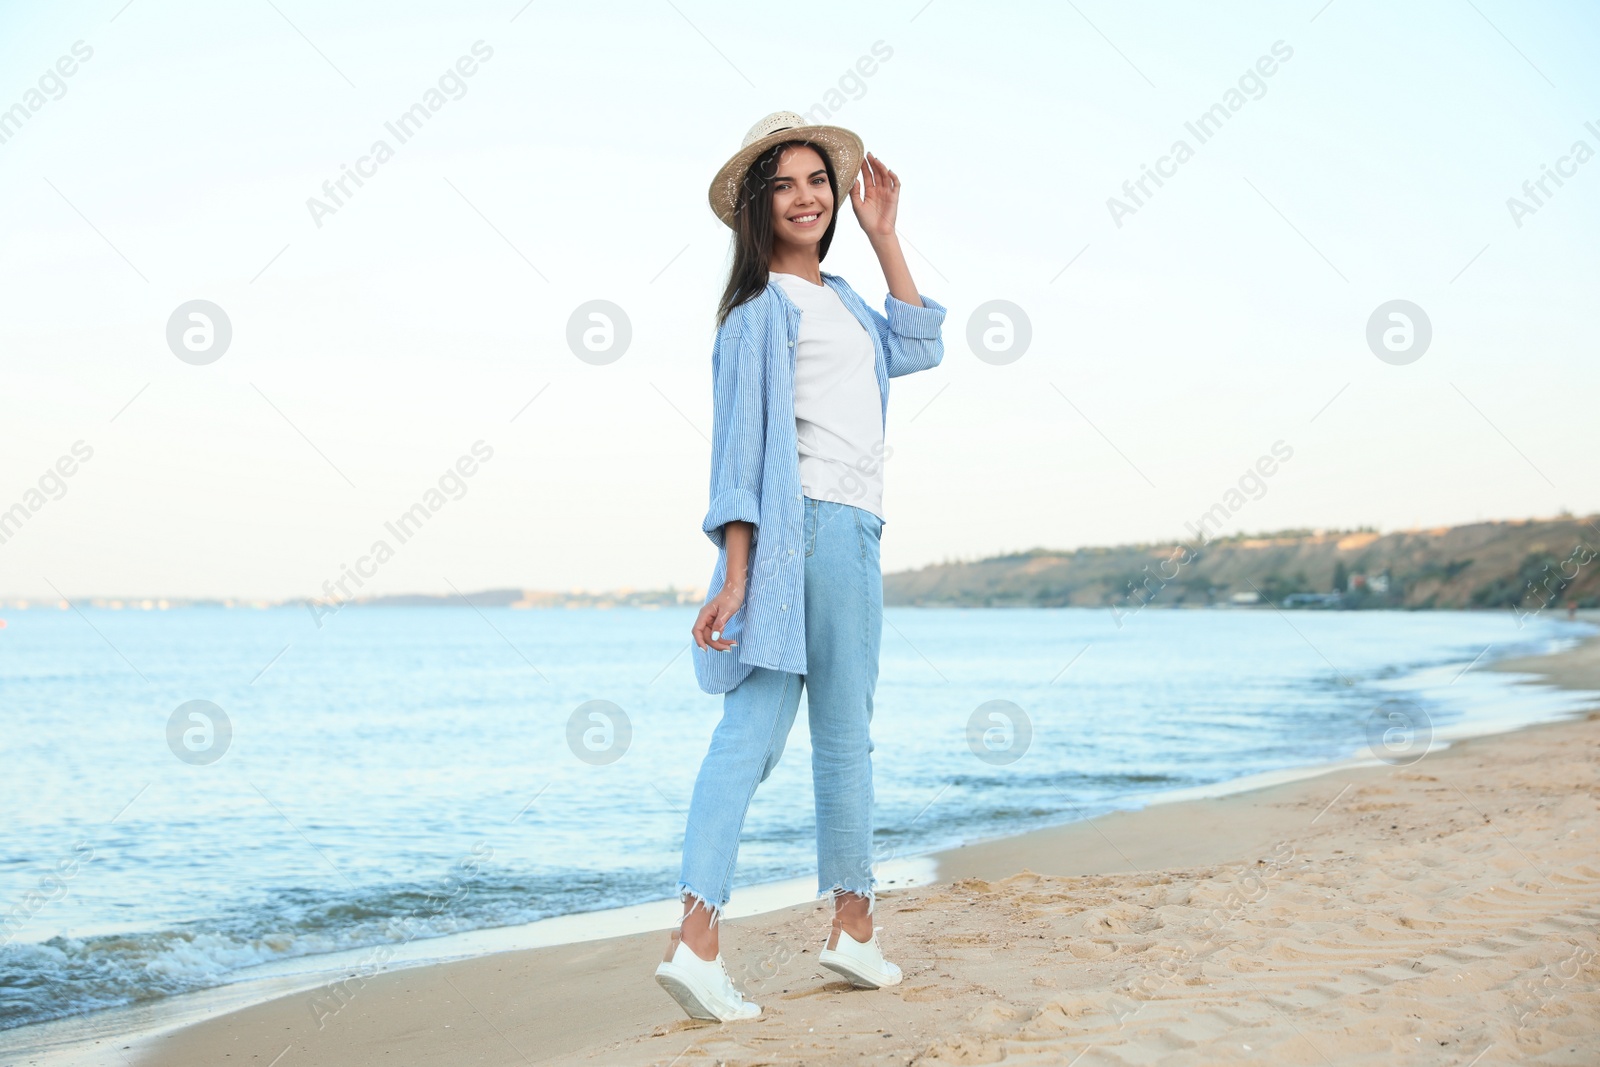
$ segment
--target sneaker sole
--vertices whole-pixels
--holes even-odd
[[[669,972],[658,971],[655,976],[657,981],[673,998],[689,1017],[699,1020],[721,1022],[742,1021],[759,1017],[759,1012],[751,1015],[737,1015],[724,1018],[713,1011],[703,1003],[691,985]]]
[[[718,1022],[723,1021],[702,1003],[688,984],[669,974],[658,972],[655,977],[657,981],[691,1018]]]
[[[819,963],[844,977],[856,988],[876,989],[899,983],[881,981],[869,973],[855,969],[846,958],[833,955],[829,949],[819,955]]]

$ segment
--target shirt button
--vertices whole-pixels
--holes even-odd
[[[791,549],[788,549],[788,555],[792,555],[791,556],[795,554],[795,550],[793,548],[789,548]]]
[[[794,347],[794,343],[795,342],[792,341],[788,342],[788,347]]]
[[[786,612],[788,604],[784,603],[785,604],[781,604],[781,610],[785,610]]]

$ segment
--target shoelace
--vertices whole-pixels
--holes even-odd
[[[736,1002],[743,1003],[744,997],[742,993],[732,984],[731,977],[727,971],[725,962],[719,954],[717,958],[717,962],[724,978],[724,983],[727,991]]]

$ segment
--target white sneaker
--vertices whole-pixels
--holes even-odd
[[[858,988],[877,988],[899,984],[902,978],[901,968],[885,960],[878,943],[877,931],[875,928],[872,938],[866,943],[857,942],[847,931],[840,930],[836,949],[825,948],[819,953],[818,962],[843,976]]]
[[[761,1014],[761,1007],[747,1001],[733,985],[720,955],[713,960],[703,960],[680,939],[671,961],[663,961],[655,971],[656,980],[680,1005],[691,1018],[724,1022],[752,1018]]]

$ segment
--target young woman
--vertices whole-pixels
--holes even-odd
[[[691,1017],[726,1021],[760,1014],[733,985],[719,953],[718,920],[729,899],[740,831],[754,791],[778,763],[805,688],[813,753],[819,892],[835,901],[832,932],[817,961],[864,989],[897,984],[902,972],[883,958],[873,926],[871,718],[881,635],[882,468],[889,378],[940,364],[944,307],[916,291],[894,229],[900,181],[849,131],[779,111],[756,124],[710,186],[712,210],[734,231],[734,261],[719,312],[712,362],[714,404],[710,506],[701,527],[719,551],[707,597],[692,629],[697,680],[706,693],[725,693],[723,713],[693,787],[678,888],[685,910],[655,976]],[[883,315],[868,307],[842,278],[819,270],[835,231],[841,187],[880,262],[889,290]]]

